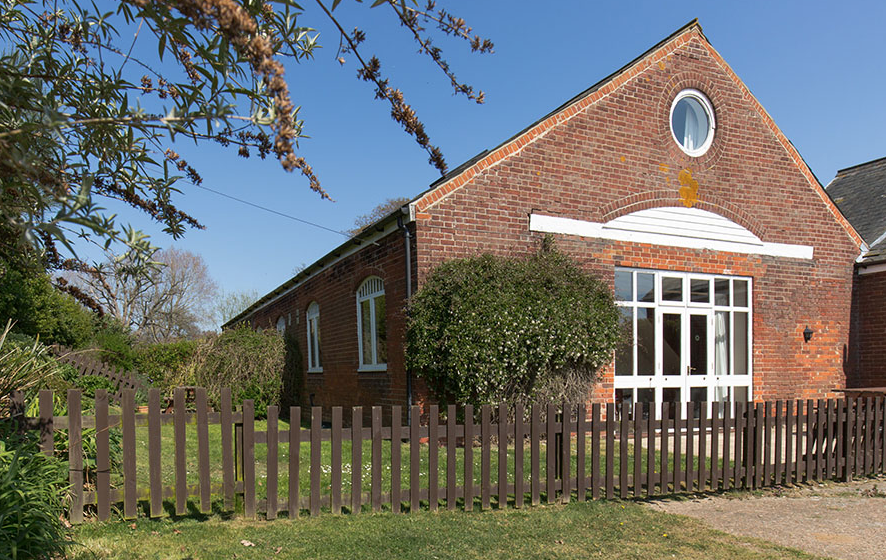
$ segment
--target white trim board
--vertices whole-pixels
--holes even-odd
[[[644,210],[620,217],[607,223],[602,223],[530,213],[529,230],[536,232],[562,234],[611,240],[667,246],[803,259],[813,259],[813,246],[764,242],[747,229],[719,215],[699,209],[670,208],[665,209],[675,215],[669,220],[662,214],[662,209]],[[659,220],[658,227],[639,227],[637,218],[648,218],[657,216]],[[726,227],[734,231],[734,235],[717,234],[705,227],[704,223],[714,225],[721,230]]]
[[[864,275],[877,273],[881,272],[886,271],[886,263],[882,263],[864,267],[859,266],[858,271],[858,275]]]

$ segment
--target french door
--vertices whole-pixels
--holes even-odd
[[[626,401],[648,403],[674,402],[681,404],[683,414],[699,415],[701,403],[747,401],[751,396],[751,329],[750,278],[618,268],[616,272],[616,298],[620,307],[626,340],[616,353],[615,374],[615,398],[617,403]],[[661,406],[652,406],[657,415]]]

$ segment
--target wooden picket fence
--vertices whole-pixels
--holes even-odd
[[[102,377],[109,380],[116,388],[110,395],[115,404],[120,402],[123,390],[129,389],[145,391],[149,388],[135,375],[116,368],[99,360],[96,356],[90,354],[86,351],[78,351],[63,346],[55,345],[49,347],[50,351],[57,360],[74,366],[82,377],[89,375]]]
[[[136,517],[139,500],[148,501],[150,516],[165,515],[164,500],[173,500],[175,515],[186,515],[190,498],[194,508],[207,513],[214,498],[230,511],[240,502],[245,516],[252,519],[261,511],[271,520],[284,512],[295,518],[304,510],[313,516],[327,510],[333,513],[388,510],[395,512],[446,509],[502,508],[589,499],[643,497],[678,493],[758,488],[871,475],[886,471],[886,404],[883,399],[789,401],[701,405],[693,417],[681,418],[681,407],[662,402],[652,413],[641,405],[537,405],[525,410],[518,405],[508,422],[507,406],[447,407],[442,421],[439,407],[431,405],[423,412],[416,406],[404,424],[401,407],[371,407],[365,426],[363,408],[353,408],[346,419],[342,408],[310,408],[308,426],[280,430],[277,406],[269,406],[265,430],[257,431],[253,401],[247,400],[235,412],[229,389],[221,392],[219,411],[210,410],[205,389],[196,389],[194,403],[187,403],[185,389],[174,390],[172,412],[162,412],[160,391],[150,390],[148,412],[136,414],[133,390],[122,391],[121,414],[109,414],[108,392],[97,392],[93,417],[81,415],[81,391],[68,390],[68,416],[52,416],[52,392],[44,391],[39,394],[39,417],[23,419],[25,428],[40,430],[42,450],[53,454],[53,432],[67,429],[72,500],[69,510],[71,523],[81,523],[86,509],[107,520],[116,505],[124,518]],[[96,428],[95,478],[89,486],[84,486],[82,435],[85,428]],[[109,431],[118,429],[122,436],[122,484],[112,488]],[[221,484],[210,479],[210,424],[221,425]],[[147,427],[147,487],[138,487],[136,457],[137,427]],[[198,484],[187,485],[187,427],[196,432]],[[174,432],[174,465],[161,464],[161,427],[172,423]],[[257,500],[256,465],[265,469],[266,499]],[[288,444],[288,472],[279,472],[280,444]],[[162,486],[163,469],[174,469],[174,486]],[[264,466],[256,461],[256,446],[266,446]],[[302,474],[310,478],[309,491],[303,494],[298,482]],[[288,414],[298,426],[302,408],[292,406]],[[280,477],[288,477],[288,493],[279,496]],[[350,464],[342,456],[345,441],[350,441]],[[25,407],[19,394],[12,405],[20,413]],[[343,492],[342,476],[350,477],[350,493]],[[382,461],[384,443],[390,448],[390,461]],[[324,428],[324,411],[332,421]],[[371,458],[364,462],[364,444]],[[383,493],[383,475],[390,489]]]

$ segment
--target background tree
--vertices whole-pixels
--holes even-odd
[[[297,140],[303,136],[303,125],[284,74],[283,60],[300,63],[311,58],[319,42],[309,23],[322,17],[340,32],[340,51],[356,64],[358,78],[374,85],[375,96],[389,104],[392,118],[427,151],[430,162],[443,172],[447,165],[402,94],[382,74],[379,59],[362,55],[366,33],[356,27],[350,34],[334,12],[341,0],[306,4],[313,12],[290,0],[125,0],[118,3],[92,3],[81,0],[61,0],[43,5],[26,0],[11,0],[0,5],[0,34],[5,46],[0,56],[0,257],[35,250],[49,267],[69,269],[78,267],[59,252],[59,243],[68,257],[74,253],[70,241],[75,237],[91,238],[106,248],[119,241],[135,252],[134,259],[146,260],[153,250],[145,236],[103,209],[104,200],[118,200],[162,225],[165,232],[177,239],[189,227],[202,227],[196,218],[176,207],[174,200],[183,179],[199,185],[201,174],[172,149],[173,139],[219,143],[244,156],[274,157],[285,170],[301,172],[314,192],[327,197],[310,165],[297,154]],[[378,0],[370,4],[355,3],[390,11],[391,16],[444,74],[456,92],[481,103],[484,94],[458,81],[432,39],[439,34],[465,39],[473,51],[490,52],[493,44],[473,35],[463,20],[429,2],[423,9],[413,0]]]
[[[407,203],[412,199],[404,196],[395,198],[390,198],[379,204],[372,210],[368,213],[356,217],[354,221],[354,227],[346,232],[352,237],[358,235],[364,228],[387,216]]]
[[[217,289],[202,258],[188,251],[171,248],[154,252],[146,264],[128,254],[116,257],[112,255],[103,263],[88,270],[68,277],[103,308],[106,314],[133,330],[138,339],[151,342],[164,342],[178,338],[195,336],[212,324],[212,306]]]
[[[486,255],[449,261],[436,268],[410,302],[406,357],[408,367],[425,379],[439,398],[448,402],[479,404],[546,400],[578,402],[585,399],[600,367],[609,362],[620,336],[619,317],[610,288],[553,248],[523,259],[507,258]]]
[[[256,290],[235,291],[229,292],[222,291],[215,299],[213,306],[213,315],[216,327],[223,325],[243,311],[259,299],[260,295]]]

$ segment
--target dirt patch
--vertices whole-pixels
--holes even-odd
[[[737,535],[754,537],[816,554],[847,560],[886,559],[886,476],[849,483],[829,483],[795,487],[770,489],[760,493],[736,493],[687,499],[654,500],[647,503],[650,507],[664,512],[688,516],[704,521],[713,528]]]

